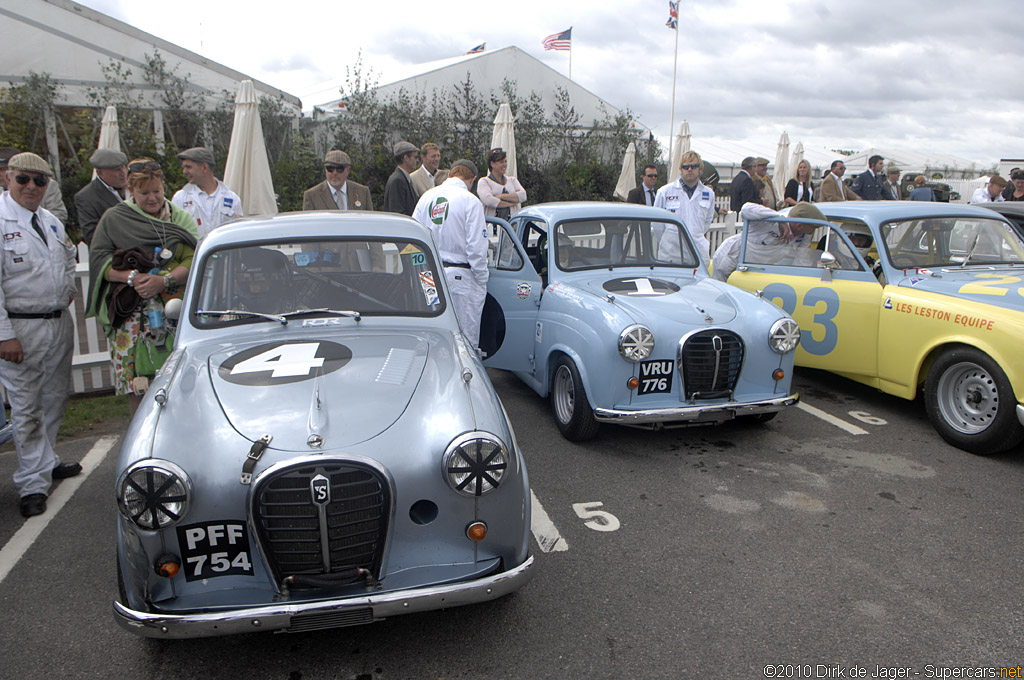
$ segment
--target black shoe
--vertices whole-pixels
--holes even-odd
[[[79,463],[62,463],[52,469],[52,479],[64,479],[76,476],[83,470]]]
[[[40,493],[26,495],[20,499],[20,511],[23,517],[30,517],[44,513],[46,510],[46,503],[47,495]]]

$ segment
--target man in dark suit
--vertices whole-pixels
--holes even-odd
[[[745,157],[741,163],[741,171],[732,179],[730,191],[730,209],[738,213],[746,202],[761,204],[760,194],[751,177],[751,172],[754,167],[756,158],[752,157]]]
[[[887,171],[887,179],[882,183],[883,189],[881,198],[884,200],[901,200],[901,194],[899,178],[900,178],[900,170],[894,165],[890,165]]]
[[[127,156],[122,152],[111,149],[99,149],[88,159],[96,172],[96,177],[88,184],[76,193],[74,200],[77,212],[77,219],[82,235],[83,241],[90,245],[97,223],[107,210],[124,200],[127,183]]]
[[[393,154],[396,168],[386,183],[384,198],[383,210],[411,216],[416,206],[418,198],[412,183],[410,173],[415,170],[419,157],[419,151],[415,146],[406,141],[400,141],[394,145]]]
[[[853,191],[864,200],[882,200],[882,192],[881,179],[880,175],[883,165],[884,158],[877,154],[870,157],[868,163],[868,169],[859,175],[853,180],[852,187]]]
[[[339,150],[330,150],[325,157],[324,164],[326,180],[303,192],[302,210],[373,210],[372,200],[368,187],[350,180],[351,160],[346,152]]]
[[[648,164],[644,169],[641,186],[633,189],[628,192],[626,202],[636,204],[653,206],[656,193],[656,187],[658,176],[658,171],[656,167]]]

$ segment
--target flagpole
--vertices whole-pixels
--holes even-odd
[[[571,35],[572,27],[570,27],[570,46],[569,53],[570,51],[569,60],[569,75],[568,75],[570,82],[572,79],[571,75],[572,55],[572,44]]]
[[[675,47],[673,73],[672,96],[671,109],[669,147],[668,163],[671,165],[673,156],[672,157],[674,134],[674,120],[676,96],[675,97],[676,89],[677,65],[678,60],[679,10],[679,6],[677,3],[677,15],[675,31]],[[666,175],[671,176],[673,168],[669,167]],[[683,1],[679,0],[680,4]]]

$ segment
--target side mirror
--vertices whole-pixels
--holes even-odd
[[[832,270],[839,269],[840,267],[835,256],[830,252],[827,251],[822,253],[818,263],[819,266],[825,269]]]
[[[182,305],[182,300],[177,298],[168,301],[164,307],[164,316],[169,319],[178,320],[180,316]]]

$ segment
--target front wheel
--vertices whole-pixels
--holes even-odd
[[[591,439],[596,435],[599,425],[591,409],[577,368],[570,358],[562,356],[555,365],[551,391],[551,402],[557,425],[563,436],[570,441],[585,441]]]
[[[925,384],[925,399],[928,416],[941,437],[954,446],[979,455],[993,454],[1009,449],[1024,439],[1024,428],[1016,417],[1016,401],[1013,390],[1004,372],[988,355],[974,348],[963,347],[944,351],[932,365]]]

